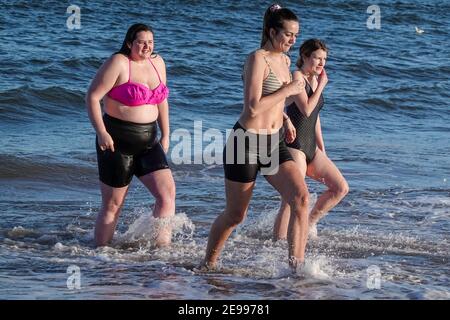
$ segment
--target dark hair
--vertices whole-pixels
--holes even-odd
[[[277,33],[283,29],[283,25],[284,21],[295,21],[299,22],[298,18],[291,10],[286,8],[282,8],[278,3],[274,3],[267,9],[264,16],[262,33],[261,48],[265,45],[268,40],[272,41],[270,38],[270,29],[274,29]]]
[[[131,49],[127,45],[131,45],[133,41],[137,38],[137,34],[142,31],[147,31],[152,33],[153,35],[153,29],[149,26],[144,24],[138,23],[131,26],[130,26],[127,32],[121,48],[120,49],[116,54],[119,53],[129,56],[131,52]]]
[[[304,41],[300,47],[299,52],[299,56],[296,65],[299,69],[303,66],[304,62],[303,60],[303,56],[308,57],[310,57],[313,52],[320,49],[325,50],[323,51],[328,52],[328,49],[323,41],[318,39],[309,39],[305,41]]]

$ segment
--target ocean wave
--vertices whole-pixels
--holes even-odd
[[[8,155],[0,155],[0,162],[2,165],[0,168],[0,180],[13,180],[17,179],[38,181],[45,182],[59,182],[65,184],[72,184],[76,183],[84,185],[88,182],[97,182],[97,170],[94,166],[69,163],[62,163],[50,158],[41,156],[36,159],[36,157],[30,158]]]
[[[67,58],[61,61],[61,64],[66,67],[77,69],[80,69],[84,67],[98,69],[102,64],[108,57],[78,57],[74,56],[74,57]]]
[[[84,102],[85,92],[78,90],[72,90],[60,87],[34,88],[27,85],[1,92],[0,99],[0,120],[11,122],[26,122],[34,118],[50,117],[56,115],[65,116],[69,113],[79,114],[85,112],[84,107]]]

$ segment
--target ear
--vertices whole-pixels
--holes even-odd
[[[274,28],[270,28],[269,31],[270,38],[273,39],[276,35],[277,32],[276,31]]]
[[[131,50],[132,45],[130,44],[132,43],[127,42],[127,47]]]

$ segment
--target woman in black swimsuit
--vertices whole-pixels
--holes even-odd
[[[301,45],[299,58],[296,64],[298,68],[293,74],[293,80],[305,80],[305,89],[299,94],[287,99],[287,108],[286,112],[296,129],[295,139],[287,145],[292,156],[302,172],[303,177],[307,176],[326,185],[328,189],[318,199],[309,216],[309,235],[312,239],[317,237],[317,231],[316,224],[326,213],[339,203],[348,192],[349,188],[345,179],[339,170],[326,155],[321,129],[319,113],[324,104],[322,93],[328,81],[327,75],[324,68],[328,51],[324,42],[317,39],[309,39]],[[274,235],[275,240],[286,238],[290,215],[290,205],[282,199],[281,207],[275,222]]]

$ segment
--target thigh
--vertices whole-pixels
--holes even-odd
[[[154,144],[151,148],[140,154],[134,157],[135,165],[135,172],[136,176],[140,177],[156,171],[169,168],[168,162],[164,150],[159,142]]]
[[[240,183],[251,183],[255,181],[259,169],[259,165],[257,162],[257,157],[256,153],[249,150],[249,141],[245,142],[245,137],[243,138],[238,136],[236,137],[229,137],[229,138],[223,150],[223,165],[225,177],[227,180]],[[243,144],[244,148],[242,149],[238,147],[239,143],[238,144],[239,139],[244,140]]]
[[[245,214],[249,206],[255,184],[255,181],[243,183],[229,180],[225,178],[225,184],[226,206],[226,211],[230,214],[237,214],[235,215]]]
[[[134,172],[134,159],[132,155],[127,155],[122,153],[118,148],[113,152],[109,149],[105,150],[101,150],[96,139],[96,145],[99,176],[101,182],[111,187],[116,188],[120,188],[128,186],[132,179]]]
[[[280,165],[277,173],[273,175],[266,175],[265,177],[268,182],[275,188],[286,201],[288,201],[299,195],[303,195],[307,196],[308,192],[304,177],[303,177],[299,167],[294,161],[286,161]]]
[[[312,162],[308,165],[306,174],[311,178],[324,184],[329,187],[333,187],[338,185],[344,181],[345,179],[339,170],[331,160],[319,149],[317,149],[315,156]]]
[[[112,205],[119,208],[122,206],[129,188],[129,186],[122,187],[118,188],[112,187],[106,184],[101,182],[100,188],[101,190],[102,199],[102,203],[105,208],[110,208],[111,206]]]
[[[306,175],[307,168],[306,155],[301,151],[297,149],[293,148],[288,148],[288,149],[291,154],[291,155],[295,162],[298,166],[300,170],[300,172],[303,178],[304,179]]]
[[[159,198],[165,195],[170,195],[174,194],[175,188],[175,183],[170,169],[160,169],[162,170],[157,170],[149,173],[143,176],[139,177],[140,181],[144,184],[154,197]]]

